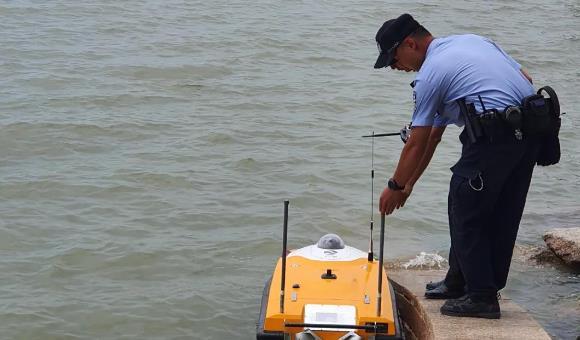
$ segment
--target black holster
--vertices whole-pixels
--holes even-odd
[[[470,143],[475,143],[479,138],[483,136],[483,132],[480,124],[476,115],[476,111],[474,106],[472,103],[468,104],[466,103],[465,98],[461,98],[456,101],[459,107],[462,117],[464,121],[464,129]]]
[[[460,112],[464,122],[464,130],[469,142],[473,144],[479,140],[485,140],[490,143],[504,139],[506,136],[507,125],[500,117],[498,111],[494,109],[486,111],[482,113],[478,113],[473,103],[467,104],[464,97],[456,101],[459,106]]]

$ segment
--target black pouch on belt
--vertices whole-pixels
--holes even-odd
[[[542,166],[546,166],[555,164],[559,162],[561,155],[559,137],[558,137],[561,124],[559,100],[554,90],[550,86],[546,86],[539,89],[536,95],[525,98],[523,102],[524,120],[524,134],[533,137],[537,137],[540,141],[540,147],[536,164]],[[543,97],[543,92],[548,93],[548,98]],[[540,103],[544,100],[544,106]]]
[[[539,93],[524,98],[522,102],[523,120],[523,126],[522,126],[524,135],[528,137],[534,137],[547,135],[553,132],[550,108],[546,99]]]

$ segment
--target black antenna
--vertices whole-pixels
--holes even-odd
[[[486,113],[484,112],[488,111],[486,109],[483,101],[481,95],[478,95],[478,98],[482,107],[482,112]]]
[[[383,261],[383,251],[384,245],[385,223],[385,214],[381,213],[381,226],[380,239],[379,262],[378,287],[377,304],[377,316],[381,316],[382,290],[382,283]]]
[[[285,199],[284,204],[284,213],[283,234],[283,238],[282,261],[281,283],[280,300],[280,313],[283,314],[284,312],[285,283],[286,265],[287,241],[288,216],[288,209],[289,201]]]
[[[372,135],[365,135],[361,137],[366,138],[370,137],[372,138],[376,137],[393,136],[400,136],[401,133],[399,132],[390,133],[374,134],[374,131]]]
[[[373,237],[374,215],[374,139],[375,135],[373,130],[371,135],[372,139],[371,150],[372,150],[371,155],[371,202],[370,225],[370,237],[368,255],[368,261],[371,262],[373,261]]]

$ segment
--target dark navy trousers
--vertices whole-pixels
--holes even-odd
[[[465,130],[460,136],[463,146],[460,160],[451,169],[453,173],[450,183],[448,201],[448,209],[451,243],[449,258],[450,267],[445,280],[446,284],[453,289],[465,286],[468,294],[473,297],[494,297],[499,289],[505,288],[515,242],[539,148],[538,141],[533,139],[517,140],[511,132],[491,141],[482,138],[475,143],[468,142]]]

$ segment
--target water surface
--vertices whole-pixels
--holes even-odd
[[[543,232],[552,227],[579,226],[580,163],[577,155],[580,139],[577,127],[580,37],[580,4],[576,1],[542,2],[456,1],[396,2],[362,1],[109,1],[0,1],[0,74],[0,262],[0,339],[198,339],[253,338],[263,284],[280,252],[283,199],[291,200],[289,246],[300,247],[329,232],[340,234],[348,244],[365,249],[369,238],[371,147],[360,135],[397,130],[409,121],[412,104],[409,83],[414,75],[372,69],[377,54],[373,35],[384,20],[409,11],[436,36],[469,32],[491,37],[527,69],[538,85],[550,84],[558,91],[565,115],[561,136],[563,156],[560,165],[536,169],[518,240],[521,246],[540,245]],[[387,219],[387,258],[411,258],[423,251],[445,255],[449,245],[446,203],[449,168],[459,156],[458,128],[450,128],[427,172],[404,209]],[[572,339],[580,334],[580,279],[577,273],[515,261],[506,293],[527,309],[555,338]],[[393,173],[402,144],[397,138],[377,140],[375,147],[375,203],[387,177]]]

